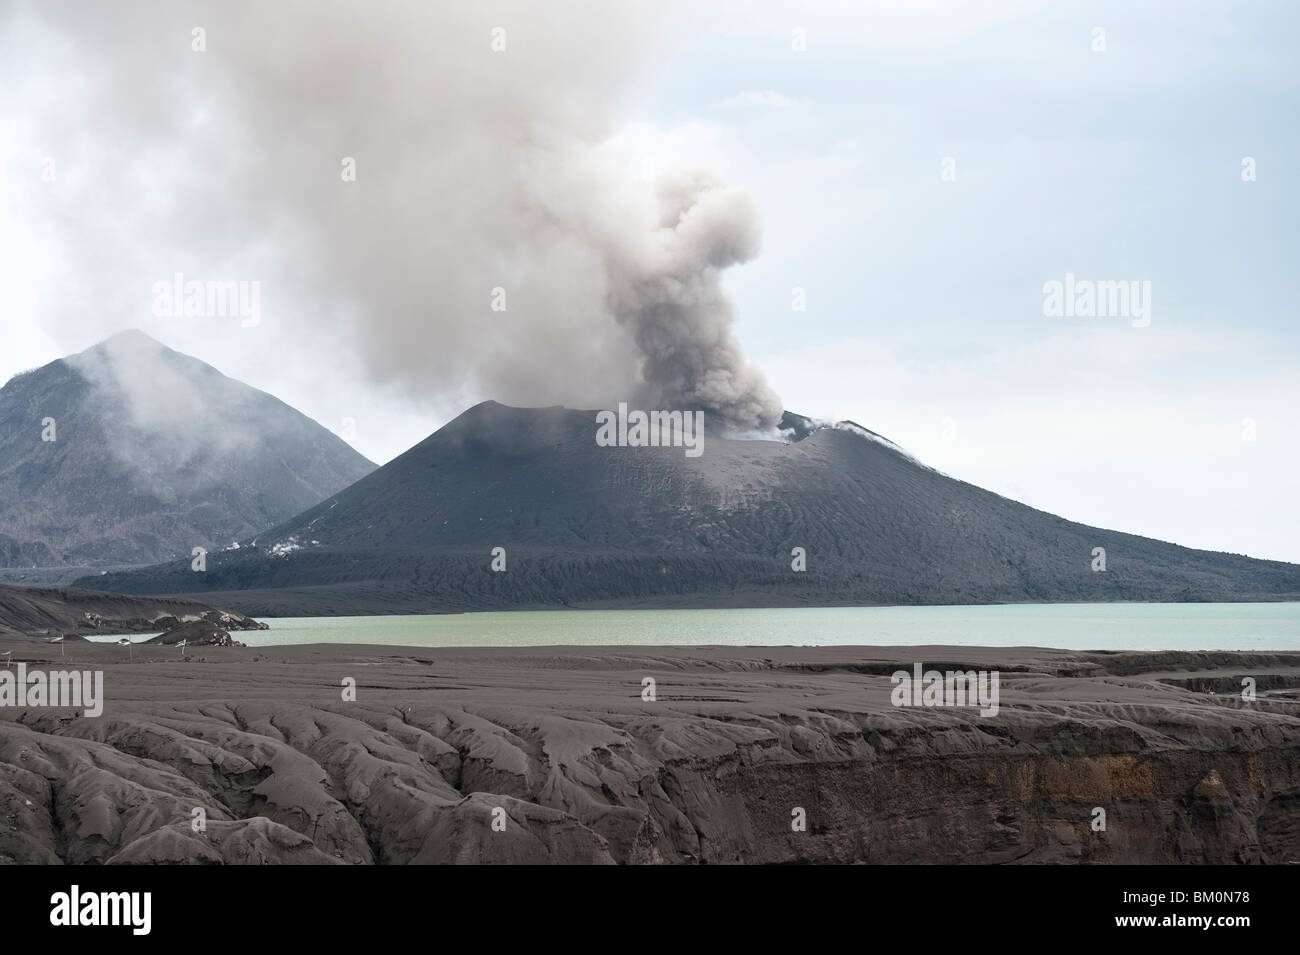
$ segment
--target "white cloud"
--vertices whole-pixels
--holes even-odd
[[[728,97],[715,104],[718,109],[758,109],[791,108],[800,105],[799,101],[773,90],[750,90]]]

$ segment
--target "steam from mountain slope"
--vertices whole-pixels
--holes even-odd
[[[77,411],[99,417],[107,435],[106,450],[126,468],[141,489],[168,499],[204,491],[220,482],[225,475],[204,469],[212,460],[255,453],[259,444],[274,443],[278,435],[269,429],[284,422],[270,420],[265,412],[268,396],[226,378],[195,359],[172,352],[147,336],[131,330],[114,336],[95,347],[64,359],[89,385],[84,406]]]
[[[60,295],[43,299],[40,318],[83,333],[93,320],[104,335],[150,314],[152,284],[184,272],[186,279],[261,281],[263,326],[242,330],[229,318],[229,332],[323,365],[354,360],[374,382],[393,384],[418,397],[477,394],[512,403],[605,406],[622,399],[707,409],[737,428],[771,428],[781,415],[780,401],[741,355],[719,273],[759,250],[758,213],[746,196],[707,171],[677,170],[647,178],[645,156],[614,134],[619,104],[641,77],[669,18],[662,4],[580,2],[440,4],[311,2],[89,5],[54,2],[13,10],[0,23],[0,76],[14,93],[1,118],[32,154],[58,159],[58,182],[24,198],[21,211],[62,259]]]

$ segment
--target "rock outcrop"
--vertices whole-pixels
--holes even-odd
[[[0,627],[32,636],[72,636],[92,634],[143,633],[166,631],[191,621],[202,621],[227,630],[267,630],[267,625],[245,615],[186,598],[168,597],[144,597],[75,588],[35,588],[0,585]]]
[[[184,642],[188,646],[210,646],[225,647],[236,646],[241,647],[245,644],[232,640],[229,632],[206,620],[196,620],[175,626],[147,641],[148,644],[167,645],[173,646]]]

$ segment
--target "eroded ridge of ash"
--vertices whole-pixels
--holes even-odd
[[[62,660],[47,647],[0,639],[27,666],[103,667],[107,704],[99,719],[65,711],[0,709],[0,858],[22,863],[450,863],[455,862],[692,863],[886,862],[893,863],[1300,863],[1300,653],[1088,653],[1030,648],[659,648],[431,649],[325,646],[263,648],[203,647],[182,658],[174,647],[137,646],[129,664],[118,647],[77,643]],[[890,704],[891,673],[919,661],[939,669],[974,668],[1000,671],[1000,708],[993,718],[968,708],[901,708]],[[1252,703],[1239,698],[1243,675],[1254,677],[1262,694]],[[340,682],[356,679],[356,701],[342,700]],[[642,699],[646,676],[656,680],[656,700]],[[1107,813],[1104,832],[1092,827],[1097,807]],[[806,813],[806,830],[791,827],[796,808]],[[196,807],[204,810],[205,830],[192,827]]]

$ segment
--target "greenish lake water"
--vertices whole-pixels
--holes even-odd
[[[846,608],[494,612],[446,615],[297,618],[264,618],[272,629],[233,635],[250,646],[316,643],[344,643],[416,646],[681,645],[896,645],[929,644],[1054,647],[1068,649],[1162,649],[1300,650],[1300,602],[1280,603],[1112,604],[1067,604]]]

